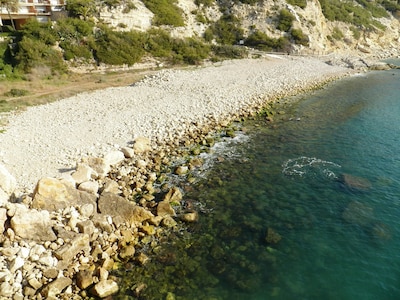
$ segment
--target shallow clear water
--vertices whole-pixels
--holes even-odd
[[[174,293],[177,299],[387,299],[400,299],[400,96],[400,71],[376,72],[341,80],[296,102],[284,115],[275,116],[276,121],[271,124],[262,119],[246,121],[244,125],[248,139],[225,150],[230,155],[218,154],[225,159],[220,159],[209,172],[208,177],[187,191],[186,196],[203,207],[199,222],[188,229],[189,233],[177,238],[185,245],[176,242],[171,249],[179,257],[168,271],[173,279],[160,290],[160,299],[164,299],[167,291]],[[343,183],[342,174],[348,174],[356,187]]]

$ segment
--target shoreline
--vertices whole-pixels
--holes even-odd
[[[192,154],[200,154],[198,146],[210,147],[215,141],[212,134],[224,130],[228,134],[231,129],[230,122],[256,114],[262,108],[280,98],[292,96],[318,88],[329,82],[350,74],[351,70],[341,67],[333,67],[315,59],[286,57],[282,59],[274,58],[223,62],[217,66],[206,67],[188,71],[164,70],[129,87],[110,89],[82,94],[47,105],[30,109],[16,116],[17,122],[10,121],[9,129],[18,124],[23,124],[31,136],[37,136],[29,114],[40,120],[44,116],[63,127],[72,128],[72,124],[77,125],[78,132],[88,125],[96,126],[96,116],[105,126],[128,120],[124,112],[138,111],[136,132],[124,132],[95,150],[92,145],[71,155],[70,160],[63,158],[58,166],[66,169],[61,179],[57,179],[59,173],[48,174],[47,165],[36,167],[40,170],[46,169],[45,175],[36,177],[39,173],[28,173],[40,181],[33,192],[29,184],[24,184],[25,191],[0,204],[0,225],[4,226],[5,234],[1,242],[0,253],[5,257],[0,263],[0,273],[5,274],[0,281],[2,287],[0,295],[7,298],[17,294],[26,296],[93,295],[101,298],[118,292],[118,279],[108,274],[121,261],[131,260],[143,266],[151,258],[134,250],[144,246],[155,247],[157,240],[175,230],[180,222],[196,222],[199,216],[197,211],[183,207],[184,197],[181,190],[164,179],[169,171],[183,178],[203,163],[195,159],[174,166],[174,159]],[[118,99],[129,89],[150,101],[141,107],[133,98],[126,97],[123,106],[112,101]],[[70,118],[74,105],[89,98],[101,102],[78,108],[79,114],[74,115],[74,123],[67,123],[63,117]],[[104,130],[99,132],[90,126],[90,134],[97,139],[104,137],[104,132],[111,134],[121,132],[122,128],[117,126],[117,131]],[[21,169],[26,172],[28,167],[35,167],[34,158],[25,159]],[[100,112],[110,112],[112,117],[106,123]],[[89,123],[78,123],[80,119],[85,120],[89,110],[92,114]],[[16,188],[20,183],[14,182],[12,195],[22,191]],[[51,162],[54,157],[45,153],[44,162]],[[28,146],[33,147],[38,140],[28,140]],[[51,109],[60,120],[49,117]],[[66,136],[56,141],[73,141]],[[14,169],[5,164],[12,177]],[[42,128],[48,132],[51,127],[41,124]],[[111,100],[107,107],[103,100]],[[123,124],[132,130],[132,124]],[[63,148],[55,150],[59,155]],[[23,174],[18,174],[17,178],[24,178]],[[181,101],[172,101],[178,96]],[[65,133],[56,129],[56,134]],[[27,151],[26,145],[20,150]],[[4,134],[14,134],[12,130]],[[167,95],[160,100],[161,95]]]

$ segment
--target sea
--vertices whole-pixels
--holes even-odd
[[[143,266],[127,263],[122,270],[114,275],[120,278],[120,292],[114,299],[195,299],[220,300],[224,299],[253,300],[274,299],[391,300],[400,299],[400,70],[393,69],[388,71],[375,71],[351,76],[331,83],[316,91],[287,99],[282,99],[282,108],[268,119],[263,115],[238,122],[235,138],[222,139],[207,153],[202,154],[207,164],[195,183],[182,187],[185,191],[184,204],[199,212],[199,220],[175,231],[171,238],[160,240],[160,245],[151,250],[139,249],[151,258],[151,262]]]

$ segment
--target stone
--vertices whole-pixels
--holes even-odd
[[[68,184],[59,179],[49,178],[44,178],[38,181],[33,194],[32,208],[43,210],[54,211],[72,206],[79,206],[85,204],[91,204],[95,205],[97,196],[83,191],[76,190],[74,186]]]
[[[359,177],[348,174],[342,174],[339,178],[339,182],[340,182],[348,188],[352,190],[365,191],[372,187],[370,181],[364,178]]]
[[[13,288],[10,284],[9,282],[2,282],[0,285],[0,297],[12,297],[12,296],[14,293]]]
[[[95,227],[92,221],[91,220],[87,220],[85,221],[79,222],[77,223],[77,227],[80,233],[88,234],[90,236],[94,233]]]
[[[2,188],[0,188],[0,207],[2,207],[6,205],[9,201],[10,197],[10,195],[8,195],[5,191],[4,192]]]
[[[79,288],[84,290],[85,289],[86,289],[94,283],[93,278],[93,272],[87,269],[86,269],[79,271],[76,276],[76,283]]]
[[[105,163],[111,166],[116,165],[123,161],[124,161],[125,157],[124,153],[121,151],[116,150],[118,151],[114,151],[107,153],[104,157]]]
[[[133,158],[134,156],[134,149],[129,147],[125,147],[121,148],[121,150],[122,152],[126,158]]]
[[[62,291],[72,284],[72,280],[70,278],[64,277],[59,277],[45,286],[41,291],[41,295],[47,298],[51,298],[54,297],[54,298],[58,295],[62,293]]]
[[[162,201],[158,203],[157,208],[157,215],[160,216],[175,216],[175,212],[173,208],[169,202],[167,201]]]
[[[15,191],[17,184],[15,177],[11,175],[7,169],[2,165],[0,163],[0,187],[6,194],[10,195]]]
[[[164,199],[163,200],[168,202],[173,203],[179,204],[182,199],[183,199],[183,195],[181,191],[178,187],[172,187],[164,197]]]
[[[145,254],[141,252],[141,254],[140,252],[136,259],[138,263],[139,262],[141,265],[145,265],[148,261],[149,263],[150,258]]]
[[[181,220],[185,222],[191,223],[196,222],[198,221],[198,217],[199,217],[197,212],[189,212],[191,213],[186,213],[182,215],[181,216]]]
[[[34,289],[37,290],[41,288],[42,287],[42,283],[37,279],[36,278],[32,278],[28,280],[29,285]]]
[[[353,201],[348,204],[348,205],[342,214],[342,218],[347,222],[357,225],[362,226],[369,226],[373,219],[373,209],[367,205],[357,201]]]
[[[189,171],[189,170],[188,166],[179,166],[176,168],[174,173],[177,175],[181,176],[186,175]]]
[[[54,252],[55,257],[58,259],[63,261],[67,263],[71,261],[77,254],[81,252],[90,253],[91,247],[90,249],[90,244],[89,235],[87,234],[79,234],[72,240],[61,247],[55,251]]]
[[[118,292],[119,288],[117,283],[115,281],[111,280],[105,280],[98,282],[90,291],[90,293],[94,296],[96,296],[102,298],[112,295]]]
[[[99,183],[96,181],[85,181],[87,182],[82,182],[78,187],[79,190],[84,191],[91,194],[97,195],[97,194],[99,190]]]
[[[111,169],[111,167],[104,158],[90,157],[86,158],[85,158],[83,162],[87,164],[97,173],[99,178],[103,178],[107,176],[107,175]]]
[[[134,140],[133,148],[135,153],[144,153],[150,151],[151,151],[151,140],[145,137],[139,137]]]
[[[101,214],[113,216],[118,216],[122,217],[124,221],[130,224],[141,224],[142,222],[151,218],[154,216],[151,212],[147,210],[142,207],[138,206],[122,197],[119,196],[112,193],[102,193],[98,201],[98,207]]]
[[[84,204],[78,207],[79,214],[80,213],[83,217],[88,218],[92,217],[94,213],[94,205],[92,204]]]
[[[11,263],[10,266],[10,270],[12,273],[16,273],[14,272],[19,269],[24,265],[25,261],[23,258],[17,256]]]
[[[144,225],[140,228],[141,232],[142,232],[146,234],[147,235],[154,235],[156,232],[155,227],[152,225]]]
[[[117,182],[113,180],[109,179],[107,179],[104,185],[103,192],[107,193],[108,192],[119,195],[121,192],[120,188]]]
[[[94,171],[91,167],[86,164],[82,163],[79,163],[77,166],[76,171],[72,173],[72,177],[78,185],[82,183],[83,182],[89,181],[92,179],[96,179],[98,176],[97,172]]]
[[[169,228],[173,227],[177,225],[177,222],[170,216],[165,216],[162,221],[161,224],[163,226]]]
[[[14,215],[11,219],[10,224],[12,229],[16,235],[24,239],[38,241],[55,241],[57,238],[55,234],[52,229],[52,223],[49,212],[44,210],[40,211],[33,209],[29,209],[20,204],[16,209]]]
[[[133,245],[127,245],[129,246],[122,247],[119,252],[119,254],[120,258],[124,260],[134,256],[135,252],[135,249]]]
[[[282,238],[280,234],[279,234],[274,230],[272,228],[268,228],[267,232],[266,241],[267,243],[271,244],[275,244],[279,243],[279,242]]]
[[[5,230],[5,224],[6,222],[8,217],[7,216],[7,209],[5,208],[0,208],[0,234],[2,234]]]

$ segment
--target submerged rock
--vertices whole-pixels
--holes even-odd
[[[352,190],[366,191],[367,190],[372,186],[369,180],[364,178],[344,173],[339,178],[339,182],[340,182],[348,188]]]
[[[361,226],[368,226],[373,220],[373,209],[365,204],[362,203],[357,201],[353,201],[348,204],[342,215],[342,217],[346,222]]]
[[[281,235],[271,228],[268,228],[267,232],[266,241],[267,243],[272,244],[276,244],[282,239]]]

